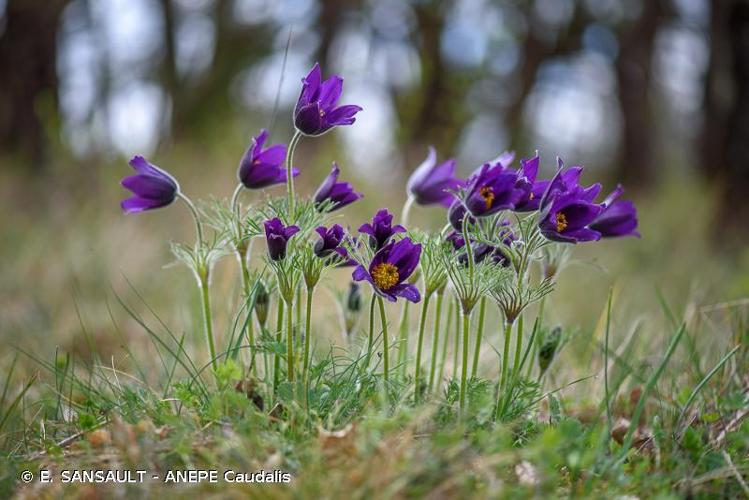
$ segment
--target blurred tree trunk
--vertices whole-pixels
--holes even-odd
[[[623,133],[617,165],[619,170],[616,176],[631,187],[646,186],[654,177],[654,161],[653,146],[654,132],[650,101],[651,67],[656,36],[664,10],[661,0],[643,1],[641,14],[638,19],[622,26],[619,31],[620,52],[616,64],[616,72],[618,84],[618,93],[623,122]]]
[[[44,127],[56,124],[58,114],[57,39],[60,17],[69,0],[8,0],[6,7],[6,27],[0,38],[0,117],[0,151],[16,154],[25,160],[31,162],[35,170],[43,169],[47,161],[47,139]]]
[[[734,230],[736,235],[747,238],[747,222],[749,218],[749,3],[736,0],[716,0],[712,2],[711,29],[711,58],[706,85],[706,98],[705,121],[703,136],[703,163],[706,169],[711,169],[711,177],[718,179],[723,187],[720,209],[716,229],[723,234]]]
[[[421,81],[419,86],[412,90],[396,96],[396,111],[399,117],[399,143],[408,145],[408,149],[405,153],[405,164],[408,171],[416,167],[423,159],[430,144],[438,146],[442,154],[446,155],[454,150],[461,132],[469,118],[464,102],[465,92],[473,78],[470,71],[452,71],[446,66],[441,49],[441,38],[445,22],[444,17],[447,6],[442,2],[421,2],[414,5],[418,27],[416,31],[418,38],[415,43],[418,48],[421,67]]]
[[[177,64],[176,34],[177,26],[176,15],[173,0],[158,0],[160,10],[162,15],[163,23],[162,33],[164,48],[164,60],[162,65],[161,78],[167,95],[170,96],[172,109],[181,109],[181,92]],[[167,131],[172,131],[172,121],[174,117],[174,113],[171,113],[170,122],[166,124]]]

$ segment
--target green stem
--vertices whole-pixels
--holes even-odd
[[[518,319],[516,337],[516,346],[514,355],[513,372],[513,380],[519,375],[520,365],[520,360],[522,348],[523,336],[523,318],[522,313]]]
[[[449,305],[447,315],[447,320],[445,324],[445,329],[443,333],[443,340],[442,353],[440,361],[440,366],[437,378],[435,380],[435,384],[440,384],[443,379],[444,371],[444,367],[446,362],[449,339],[449,335],[452,324],[453,316],[453,311],[457,300],[453,298]]]
[[[389,346],[388,335],[387,320],[386,318],[384,302],[382,298],[378,296],[377,299],[379,307],[381,324],[383,335],[383,367],[384,373],[383,377],[386,385],[389,379]]]
[[[486,306],[486,298],[485,296],[481,298],[479,309],[479,315],[477,333],[473,358],[473,364],[471,374],[472,378],[476,378],[477,374],[481,345],[484,330]]]
[[[433,330],[433,334],[431,356],[431,360],[428,384],[428,392],[431,393],[433,389],[434,379],[436,367],[438,350],[439,344],[438,345],[440,327],[443,301],[444,297],[444,292],[438,292]]]
[[[368,369],[370,363],[374,340],[375,306],[377,296],[373,291],[371,298],[369,314],[369,331],[367,348],[366,365]]]
[[[408,222],[411,209],[415,201],[414,197],[410,195],[404,204],[402,211],[401,220],[401,225],[408,227]]]
[[[405,377],[408,354],[408,340],[410,301],[404,301],[401,318],[399,326],[398,366],[399,369]]]
[[[461,307],[459,303],[456,307],[455,316],[455,333],[453,351],[453,374],[452,378],[457,380],[458,376],[459,365],[460,343],[460,336],[461,332],[460,325],[460,311]]]
[[[301,298],[302,294],[302,287],[300,283],[296,290],[295,315],[294,320],[294,324],[297,325],[297,329],[302,323],[302,317],[301,319],[302,312],[301,310],[302,302]],[[301,341],[301,335],[296,335],[293,337],[294,341],[295,355]]]
[[[289,212],[289,217],[290,223],[294,221],[294,204],[295,200],[294,181],[292,166],[293,156],[297,145],[302,135],[300,131],[296,130],[288,146],[288,153],[286,159],[287,190],[287,196]]]
[[[469,271],[469,280],[472,284],[474,278],[475,266],[474,256],[472,246],[470,242],[468,231],[468,223],[467,221],[469,212],[466,212],[466,215],[463,220],[462,227],[462,233],[464,241],[464,248],[466,249]]]
[[[203,239],[203,234],[202,225],[197,209],[189,198],[181,192],[177,192],[177,196],[182,199],[189,209],[193,217],[196,226],[197,240],[197,245],[198,249],[202,249]]]
[[[303,368],[305,385],[308,381],[309,369],[309,354],[310,350],[311,324],[312,299],[313,295],[314,287],[307,287],[305,327],[304,334],[304,351]]]
[[[509,362],[509,358],[510,342],[511,334],[513,323],[508,321],[507,321],[505,325],[504,336],[504,347],[501,362],[502,365],[500,383],[500,387],[502,390],[505,389],[507,376],[508,372]]]
[[[418,401],[420,392],[420,385],[421,359],[424,333],[429,303],[432,294],[427,294],[424,299],[422,306],[417,344],[415,375],[414,383],[415,387],[415,400]]]
[[[280,345],[283,340],[282,336],[284,315],[284,303],[279,297],[277,311],[276,334],[276,343]],[[276,394],[280,380],[280,358],[278,354],[274,352],[274,364],[273,387],[273,393]]]
[[[539,338],[535,338],[532,343],[531,348],[529,359],[530,359],[526,373],[526,377],[530,379],[532,374],[533,367],[537,358],[537,351],[539,342]],[[544,296],[541,300],[539,308],[538,317],[538,322],[539,328],[543,326],[544,313],[546,297]]]
[[[207,277],[201,278],[200,286],[202,295],[202,302],[204,325],[204,329],[211,359],[211,365],[215,373],[217,367],[216,352],[213,334],[212,319],[208,281]]]
[[[470,312],[463,311],[462,316],[463,342],[462,363],[462,367],[460,389],[460,412],[463,413],[465,409],[465,404],[468,369],[468,361],[470,321]]]
[[[287,381],[294,382],[294,353],[293,330],[294,315],[293,312],[293,302],[289,300],[286,304],[287,313],[286,316],[286,340],[287,354]]]

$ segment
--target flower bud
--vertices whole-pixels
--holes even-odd
[[[262,281],[259,281],[256,293],[255,302],[255,312],[258,322],[263,329],[267,321],[270,299],[267,289]]]
[[[561,338],[562,329],[557,326],[546,335],[542,345],[538,353],[538,361],[541,374],[544,374],[555,357]]]
[[[345,298],[344,317],[344,322],[347,336],[351,334],[357,325],[361,312],[362,305],[361,286],[357,283],[351,282]]]

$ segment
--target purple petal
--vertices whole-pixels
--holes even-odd
[[[158,208],[165,206],[160,200],[140,198],[140,197],[135,196],[130,198],[126,199],[121,202],[121,208],[126,213],[135,213]]]
[[[389,292],[397,296],[399,296],[413,303],[418,303],[421,299],[419,291],[417,287],[411,284],[402,283],[396,286],[389,290]]]
[[[318,98],[320,104],[320,108],[326,111],[330,111],[333,107],[341,95],[343,83],[343,79],[337,75],[333,75],[323,82],[321,86],[320,94]]]
[[[354,123],[355,121],[354,115],[364,109],[359,106],[355,105],[343,105],[329,112],[325,118],[329,125],[349,125]]]

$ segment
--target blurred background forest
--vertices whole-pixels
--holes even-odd
[[[353,209],[352,225],[383,205],[398,211],[405,179],[434,143],[441,157],[456,156],[463,176],[507,148],[527,157],[539,150],[547,177],[555,167],[554,156],[587,166],[586,181],[602,180],[608,190],[621,180],[639,205],[643,239],[600,244],[611,252],[600,260],[611,274],[577,280],[575,292],[560,294],[560,303],[571,302],[566,315],[588,325],[598,317],[608,285],[621,275],[638,305],[655,303],[655,288],[664,288],[667,300],[681,308],[695,294],[706,301],[739,298],[746,294],[749,256],[742,245],[749,218],[749,2],[738,0],[412,0],[0,0],[0,182],[3,276],[0,280],[0,326],[8,336],[55,329],[78,331],[81,319],[72,314],[68,291],[109,322],[101,297],[126,274],[153,300],[168,285],[191,279],[186,273],[176,278],[173,270],[154,271],[170,259],[164,238],[192,238],[186,214],[126,218],[119,213],[119,178],[128,174],[127,157],[139,152],[176,174],[190,195],[230,194],[236,165],[251,135],[270,127],[275,142],[287,141],[291,134],[290,113],[299,92],[299,80],[317,60],[325,73],[345,76],[343,102],[364,106],[355,124],[316,140],[303,141],[298,153],[301,185],[313,190],[334,157],[366,198]],[[586,297],[572,298],[584,281],[599,300],[590,306]],[[174,227],[168,220],[185,216],[183,228]]]

